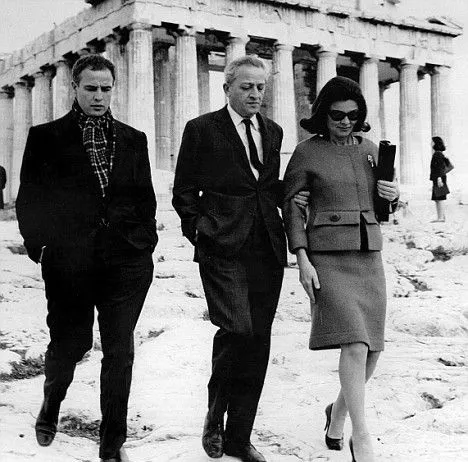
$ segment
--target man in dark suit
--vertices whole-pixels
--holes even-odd
[[[208,386],[208,411],[205,421],[202,441],[204,449],[210,457],[221,457],[223,453],[251,462],[258,462],[266,460],[249,442],[269,359],[271,329],[280,293],[286,259],[286,244],[282,221],[277,208],[283,198],[279,179],[280,151],[283,133],[281,127],[259,113],[265,89],[267,73],[263,62],[256,57],[246,56],[231,62],[226,68],[224,89],[229,102],[223,109],[203,115],[187,123],[180,148],[173,192],[173,205],[181,218],[182,232],[195,247],[195,258],[198,262],[211,322],[219,327],[213,341],[212,374]],[[228,418],[224,426],[224,413]]]
[[[156,203],[152,182],[145,134],[114,119],[109,108],[115,76],[113,63],[98,55],[87,55],[78,60],[72,70],[73,87],[76,97],[71,111],[58,120],[31,128],[26,145],[21,172],[21,182],[16,206],[20,230],[29,256],[34,262],[41,262],[46,292],[50,340],[45,357],[44,399],[35,425],[37,441],[42,446],[49,446],[55,437],[60,406],[72,381],[76,364],[93,345],[92,332],[95,306],[97,308],[103,356],[101,374],[101,395],[100,458],[105,461],[121,461],[125,455],[122,446],[126,438],[126,422],[134,353],[133,333],[152,279],[153,268],[152,253],[157,242],[155,217]]]
[[[3,189],[4,191],[6,185],[7,179],[6,171],[4,167],[0,165],[0,209],[4,209],[4,204]]]

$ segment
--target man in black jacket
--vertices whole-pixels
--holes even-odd
[[[283,133],[281,127],[271,120],[260,115],[259,111],[264,94],[267,75],[263,61],[251,56],[245,56],[234,61],[226,68],[224,89],[230,104],[218,111],[206,114],[188,122],[185,128],[177,164],[173,194],[173,204],[181,219],[183,233],[194,246],[208,307],[211,322],[219,327],[213,341],[212,374],[208,386],[208,411],[205,421],[202,441],[206,454],[217,459],[225,453],[248,462],[260,462],[266,460],[249,442],[269,359],[271,329],[282,285],[283,269],[286,263],[286,240],[278,207],[282,199],[281,184],[279,180],[280,152]],[[223,420],[227,412],[226,426]]]
[[[31,128],[24,153],[16,208],[20,229],[29,257],[41,265],[46,292],[50,340],[45,357],[44,399],[35,425],[38,444],[49,446],[55,437],[60,406],[72,381],[76,364],[93,345],[92,330],[96,306],[102,343],[100,456],[103,461],[120,461],[123,453],[122,446],[126,438],[126,420],[134,354],[133,333],[152,279],[153,270],[152,253],[157,242],[155,216],[156,208],[145,134],[114,119],[109,108],[115,76],[113,63],[98,55],[87,55],[78,60],[72,70],[73,86],[76,97],[71,111],[58,120]]]

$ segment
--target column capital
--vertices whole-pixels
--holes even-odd
[[[0,88],[0,99],[4,99],[13,98],[14,94],[14,88],[10,86],[7,86]]]
[[[55,68],[67,66],[67,67],[71,68],[71,61],[64,57],[60,57],[54,64]]]
[[[452,69],[451,66],[441,65],[435,65],[431,66],[428,66],[428,72],[431,76],[434,75],[446,75],[450,73]]]
[[[55,68],[53,67],[45,67],[47,68],[43,68],[32,75],[33,78],[36,79],[44,77],[50,79],[53,77],[55,70]]]
[[[23,78],[13,84],[15,91],[18,89],[29,89],[32,87],[32,83],[30,78]]]
[[[419,68],[421,65],[422,64],[418,61],[411,59],[409,59],[405,58],[400,61],[399,67],[401,68],[410,67]]]
[[[339,51],[338,49],[330,48],[320,47],[316,50],[316,54],[322,56],[330,56],[337,57],[339,53]]]
[[[239,35],[235,36],[231,35],[225,40],[226,44],[235,45],[244,45],[244,46],[250,41],[250,37],[247,35]]]
[[[174,30],[168,31],[168,35],[172,35],[174,38],[181,37],[187,37],[185,36],[191,37],[195,37],[197,33],[198,32],[196,28],[192,26],[180,26],[180,24],[178,28]]]
[[[295,48],[295,46],[293,45],[277,42],[275,42],[274,45],[274,49],[277,50],[292,52]]]
[[[153,27],[153,25],[148,23],[140,22],[135,22],[126,26],[127,29],[131,31],[136,30],[152,31]]]

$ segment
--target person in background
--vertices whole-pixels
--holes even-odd
[[[329,449],[339,450],[343,449],[343,428],[348,411],[352,424],[352,438],[349,443],[354,460],[360,462],[375,462],[372,440],[365,416],[365,384],[374,371],[380,353],[384,348],[384,334],[386,303],[385,278],[381,255],[382,235],[374,210],[374,192],[396,205],[399,195],[397,182],[377,180],[375,176],[378,148],[373,142],[355,134],[363,129],[367,112],[366,103],[358,84],[348,78],[336,77],[326,83],[313,104],[311,118],[301,120],[301,126],[314,135],[297,146],[287,167],[284,179],[285,195],[283,213],[290,251],[296,254],[300,273],[300,280],[311,300],[312,319],[310,345],[311,350],[340,348],[339,373],[341,389],[335,401],[326,407],[325,441]],[[301,190],[310,190],[307,223],[294,200],[294,195]]]
[[[435,202],[436,207],[437,219],[432,222],[445,222],[446,218],[444,201],[447,199],[447,194],[449,193],[445,171],[446,165],[444,152],[446,148],[442,138],[438,136],[434,136],[432,139],[433,154],[431,159],[430,170],[430,179],[433,183],[431,200]]]
[[[6,185],[7,179],[6,171],[4,167],[0,165],[0,209],[4,209],[4,200],[3,189],[4,191]]]
[[[75,98],[71,111],[60,119],[31,128],[27,141],[20,176],[20,187],[16,205],[19,227],[29,256],[35,263],[41,263],[47,301],[47,322],[50,334],[50,341],[45,356],[44,398],[35,426],[38,445],[47,446],[53,442],[56,433],[60,406],[73,379],[76,365],[93,345],[94,308],[97,309],[103,356],[101,370],[101,394],[100,457],[103,462],[127,461],[123,446],[127,433],[127,412],[134,356],[134,330],[152,281],[153,267],[152,254],[157,242],[155,214],[156,206],[145,134],[114,119],[109,108],[115,77],[114,64],[100,55],[86,55],[77,60],[72,70],[72,82]]]

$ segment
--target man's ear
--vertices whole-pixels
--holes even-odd
[[[227,95],[225,96],[229,96],[228,91],[229,93],[229,85],[226,83],[224,83],[223,86],[224,93]]]

